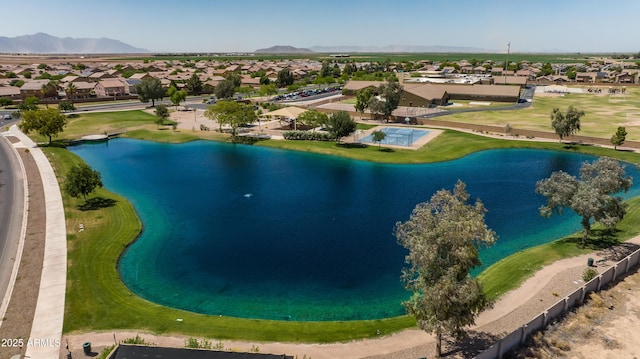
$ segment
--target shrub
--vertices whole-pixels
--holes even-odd
[[[189,339],[185,341],[185,347],[189,348],[204,349],[212,349],[212,344],[209,340],[204,339],[201,341],[195,338],[189,338]]]
[[[585,282],[587,282],[591,280],[597,276],[598,274],[597,270],[594,269],[590,267],[589,267],[584,270],[582,277]]]
[[[97,358],[98,359],[106,359],[108,355],[112,352],[115,347],[115,345],[113,345],[105,347]]]
[[[122,341],[122,343],[126,344],[143,345],[152,346],[156,346],[156,344],[154,343],[148,342],[143,338],[138,335],[135,336],[137,337],[131,338],[127,338]]]
[[[330,133],[325,132],[303,131],[285,131],[282,136],[287,140],[302,140],[323,141],[330,141],[333,139]]]

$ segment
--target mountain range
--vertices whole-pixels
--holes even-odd
[[[146,49],[138,48],[117,40],[106,38],[74,38],[68,37],[62,38],[43,33],[11,37],[0,36],[0,53],[58,54],[104,54],[127,53],[149,53]],[[472,47],[442,46],[389,45],[385,46],[315,46],[308,48],[299,48],[287,45],[278,45],[267,48],[259,49],[253,53],[288,54],[333,53],[495,53],[500,51]]]
[[[284,45],[286,46],[281,45],[277,45],[268,48],[260,49],[254,51],[254,53],[262,53],[281,54],[304,53],[312,53],[315,51],[305,48],[297,48],[292,46]]]
[[[46,54],[98,54],[102,53],[106,54],[121,53],[147,53],[146,49],[137,48],[117,40],[105,38],[72,38],[68,37],[62,38],[43,33],[37,33],[32,35],[26,35],[14,37],[4,37],[0,36],[0,53],[23,53]]]

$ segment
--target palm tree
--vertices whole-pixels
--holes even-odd
[[[65,91],[67,95],[67,96],[70,100],[72,105],[73,105],[73,101],[75,96],[77,92],[77,88],[71,81],[67,86],[66,90]]]
[[[57,82],[53,81],[51,81],[47,83],[42,85],[41,90],[42,97],[46,100],[45,101],[46,108],[48,108],[48,99],[51,95],[51,91],[57,94]]]
[[[48,97],[49,87],[49,83],[48,83],[41,85],[41,91],[40,89],[43,98],[45,99],[45,103],[47,110],[48,108]]]

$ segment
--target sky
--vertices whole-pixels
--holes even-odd
[[[60,37],[116,39],[133,46],[155,52],[248,52],[277,45],[288,45],[296,47],[331,46],[375,46],[398,45],[476,47],[505,53],[509,42],[511,52],[639,52],[640,46],[637,41],[640,30],[640,0],[618,0],[611,3],[598,0],[538,0],[534,1],[494,0],[396,0],[392,1],[358,0],[184,0],[180,1],[156,0],[22,0],[3,3],[0,36],[13,37],[41,32]]]

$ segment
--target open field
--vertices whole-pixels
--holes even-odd
[[[147,56],[136,56],[126,57],[116,56],[106,59],[112,61],[146,60],[153,61],[204,61],[263,60],[305,59],[328,60],[340,62],[359,61],[384,62],[388,60],[394,62],[429,60],[433,62],[469,60],[475,59],[481,62],[488,60],[502,62],[506,61],[506,53],[350,53],[350,57],[344,58],[336,58],[324,53],[286,54],[264,54],[229,55],[197,54],[159,54]],[[585,54],[571,53],[567,54],[553,53],[509,53],[509,59],[514,62],[527,61],[534,63],[583,63],[590,59],[610,56],[612,54]]]
[[[117,260],[126,246],[137,237],[142,227],[133,208],[126,199],[100,188],[95,195],[94,208],[82,209],[82,201],[64,196],[68,232],[69,264],[67,297],[64,332],[118,329],[138,329],[158,333],[177,333],[221,339],[245,339],[261,341],[316,342],[332,342],[375,337],[380,333],[388,334],[416,325],[412,318],[404,316],[382,320],[338,322],[289,322],[256,320],[202,315],[160,306],[138,297],[128,290],[120,280],[116,266]],[[329,142],[285,141],[269,140],[257,144],[302,151],[309,151],[358,159],[402,163],[443,161],[459,157],[475,151],[493,148],[525,147],[575,151],[614,156],[640,164],[639,154],[587,146],[575,146],[567,148],[557,143],[499,140],[456,131],[446,131],[422,149],[417,151],[401,150],[386,152],[378,150],[376,146],[352,148]],[[577,235],[567,239],[519,253],[500,262],[486,270],[480,277],[487,287],[487,292],[494,298],[517,286],[538,268],[552,260],[580,254],[588,250],[577,248]],[[95,132],[94,128],[105,130],[126,128],[135,130],[128,132],[126,136],[160,141],[181,142],[196,139],[199,135],[212,136],[211,132],[182,133],[159,128],[153,123],[154,117],[138,111],[116,113],[84,114],[70,122],[66,136],[77,136]],[[640,231],[640,199],[630,201],[630,213],[621,226],[615,240],[622,240]],[[60,179],[70,166],[82,160],[66,150],[58,148],[45,148]],[[83,233],[77,230],[81,222],[85,226]],[[229,139],[226,135],[216,134],[222,139]]]
[[[640,141],[640,87],[628,87],[624,95],[593,94],[589,93],[581,94],[568,94],[564,96],[536,96],[531,107],[525,109],[510,111],[491,111],[454,114],[442,117],[443,120],[486,125],[504,126],[509,123],[513,128],[545,131],[552,132],[550,114],[555,107],[565,110],[571,105],[580,110],[585,111],[585,115],[581,120],[581,131],[577,134],[594,137],[609,138],[615,133],[618,126],[625,126],[628,133],[627,140]]]

